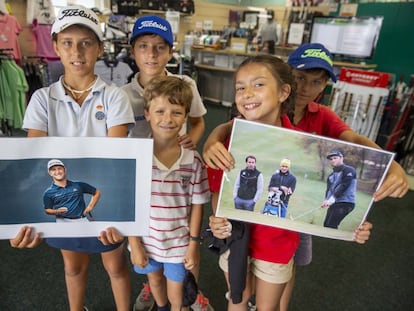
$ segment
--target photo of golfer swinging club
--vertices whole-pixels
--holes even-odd
[[[235,160],[235,168],[225,174],[222,183],[216,216],[273,226],[335,239],[352,240],[355,229],[365,220],[373,203],[373,195],[383,180],[395,154],[390,152],[301,132],[261,124],[235,118],[229,149]],[[254,208],[250,210],[237,209],[235,205],[236,193],[235,189],[237,184],[248,183],[249,179],[242,181],[241,172],[247,169],[246,162],[248,157],[254,157],[255,161],[254,169],[261,173],[263,181],[261,185],[250,178],[251,184],[255,184],[254,192],[262,194],[255,198]],[[250,176],[259,176],[257,173]]]

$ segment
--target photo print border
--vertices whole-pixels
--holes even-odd
[[[373,194],[379,187],[385,177],[394,157],[394,153],[311,134],[253,122],[235,118],[233,126],[229,149],[235,160],[235,168],[228,172],[224,173],[221,186],[216,216],[237,220],[282,228],[328,238],[347,240],[353,240],[354,230],[365,220],[374,201]],[[333,170],[327,156],[331,153],[337,151],[342,152],[344,164],[355,168],[355,173],[356,188],[354,192],[355,200],[355,207],[340,222],[337,228],[323,226],[328,210],[332,205],[322,207],[328,187],[327,180]],[[256,159],[256,169],[262,173],[263,183],[262,193],[255,203],[253,211],[248,210],[236,209],[235,200],[237,193],[234,188],[239,173],[246,168],[246,157],[252,154]],[[282,160],[288,160],[290,173],[296,177],[296,183],[295,188],[289,196],[287,211],[284,217],[277,214],[281,208],[275,212],[266,212],[266,206],[271,200],[268,187],[271,177],[281,169]],[[338,203],[334,197],[330,196],[331,200],[328,204]],[[340,176],[337,174],[330,179]],[[289,190],[284,189],[285,195]]]

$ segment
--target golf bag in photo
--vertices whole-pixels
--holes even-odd
[[[276,216],[282,218],[286,218],[287,208],[283,201],[281,200],[281,196],[283,192],[279,190],[275,191],[270,191],[268,194],[267,200],[261,214]]]

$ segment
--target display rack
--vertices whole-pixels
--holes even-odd
[[[353,130],[357,133],[365,136],[374,141],[376,141],[380,126],[385,105],[387,102],[389,93],[388,84],[391,76],[387,73],[368,71],[364,70],[347,68],[341,68],[339,80],[333,87],[329,102],[328,104],[334,112],[342,118],[349,126]]]

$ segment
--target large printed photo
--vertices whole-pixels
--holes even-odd
[[[99,236],[99,232],[110,226],[117,228],[123,235],[143,235],[148,234],[152,159],[152,139],[96,138],[70,138],[46,137],[44,138],[4,138],[0,140],[0,239],[13,238],[24,224],[32,226],[45,237],[74,237]]]
[[[354,231],[366,218],[373,203],[373,195],[383,180],[394,157],[394,153],[291,130],[235,119],[229,149],[235,160],[235,168],[229,172],[225,173],[223,178],[216,215],[220,217],[267,225],[334,239],[352,240]]]

